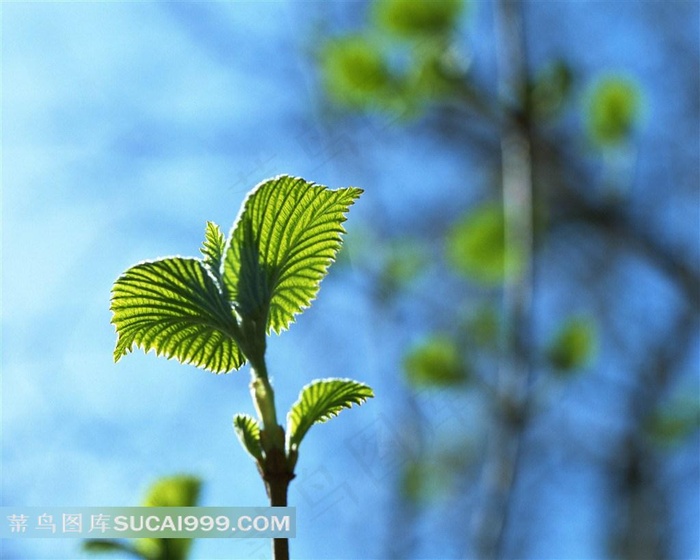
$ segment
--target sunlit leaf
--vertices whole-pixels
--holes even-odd
[[[246,414],[236,414],[233,419],[234,429],[243,447],[256,459],[261,462],[263,461],[263,456],[260,438],[260,427],[257,421],[252,417]]]
[[[158,480],[149,490],[142,505],[146,507],[194,507],[198,505],[201,483],[199,478],[187,475],[177,475]],[[192,544],[192,539],[179,538],[171,539],[144,538],[134,540],[134,548],[145,557],[154,560],[186,560]]]
[[[595,352],[596,342],[596,325],[588,318],[573,318],[565,323],[560,329],[548,349],[548,358],[552,366],[559,372],[570,372],[588,364]]]
[[[464,364],[458,348],[454,340],[447,335],[439,334],[431,337],[411,349],[404,359],[404,368],[408,381],[415,387],[444,387],[462,384],[468,380],[468,373]]]
[[[233,337],[236,325],[230,306],[207,267],[200,260],[175,257],[136,264],[118,278],[112,289],[111,309],[113,313],[112,322],[116,328],[118,337],[114,355],[115,362],[129,352],[135,344],[146,352],[154,350],[157,354],[195,365],[216,373],[227,372],[240,367],[245,361]]]
[[[353,404],[360,405],[374,396],[372,389],[363,383],[348,379],[338,379],[332,378],[313,381],[302,389],[299,397],[290,410],[287,417],[287,426],[288,446],[290,450],[296,450],[305,435],[312,425],[316,423],[322,423],[337,415],[345,408],[351,408]]]
[[[447,259],[453,268],[473,280],[486,285],[498,284],[516,275],[522,268],[522,256],[513,247],[507,247],[505,240],[505,226],[502,208],[497,204],[487,203],[470,212],[449,231],[446,241]]]
[[[630,79],[615,76],[602,79],[593,90],[589,102],[587,113],[587,123],[589,134],[593,142],[603,147],[620,144],[628,139],[639,116],[641,105],[641,96],[639,86]]]
[[[243,319],[262,326],[267,332],[274,331],[278,333],[287,328],[297,315],[310,305],[341,245],[345,215],[349,208],[363,191],[356,188],[332,190],[298,178],[283,175],[261,183],[249,195],[233,228],[226,250],[223,278],[230,298],[236,302],[237,310]]]
[[[400,37],[411,38],[421,38],[447,34],[455,28],[464,7],[464,2],[460,0],[433,0],[427,1],[405,0],[377,0],[374,5],[374,14],[376,22],[381,26]]]
[[[200,250],[203,255],[203,261],[216,276],[220,272],[225,246],[225,238],[220,229],[215,223],[207,221],[205,233],[205,240]]]
[[[190,475],[176,475],[174,476],[161,478],[150,488],[143,502],[143,507],[191,507],[197,504],[201,487],[201,479]]]

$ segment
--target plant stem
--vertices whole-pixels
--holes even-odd
[[[271,507],[287,507],[287,496],[289,484],[294,474],[287,473],[285,468],[283,472],[268,472],[268,468],[266,463],[265,483],[270,499]],[[272,544],[273,560],[289,560],[289,544],[287,538],[274,538]],[[273,459],[272,463],[276,465],[280,462]],[[286,460],[283,462],[286,467]]]
[[[254,367],[251,372],[252,376],[251,387],[251,391],[256,409],[263,424],[263,428],[270,433],[278,426],[274,398],[274,392],[268,378],[267,373],[263,368]]]
[[[263,426],[261,434],[261,443],[264,453],[264,461],[262,467],[262,475],[270,502],[271,507],[286,507],[289,484],[294,477],[293,469],[290,465],[285,450],[285,436],[284,429],[278,424],[274,396],[274,392],[269,380],[264,358],[251,363],[252,369],[251,393],[257,411]],[[272,544],[273,560],[289,560],[289,544],[287,538],[274,538]]]
[[[511,117],[502,124],[501,137],[503,206],[506,251],[518,255],[523,265],[516,278],[505,278],[503,292],[504,331],[502,335],[502,349],[497,378],[493,431],[484,468],[484,497],[476,528],[477,554],[482,559],[498,559],[507,556],[506,546],[517,480],[522,468],[525,436],[530,421],[533,369],[531,351],[532,347],[534,278],[532,260],[534,241],[533,218],[534,193],[531,116],[529,112],[527,52],[523,25],[522,2],[515,0],[498,0],[495,11],[496,25],[499,41],[499,91],[502,107],[513,107]]]

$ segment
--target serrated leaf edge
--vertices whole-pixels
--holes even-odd
[[[300,391],[297,399],[291,407],[287,415],[287,449],[290,451],[296,451],[309,429],[314,425],[320,423],[324,423],[331,419],[339,415],[342,410],[347,409],[351,409],[353,404],[359,406],[363,404],[369,399],[374,397],[374,391],[369,385],[353,379],[347,378],[324,378],[314,380],[302,387]],[[297,437],[297,432],[292,433],[292,414],[295,408],[301,404],[305,391],[316,385],[330,382],[337,382],[350,383],[361,386],[359,388],[366,389],[370,394],[363,396],[353,396],[336,410],[323,413],[316,419],[312,422],[300,437],[298,437],[298,441],[294,441]]]

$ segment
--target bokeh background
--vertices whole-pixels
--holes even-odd
[[[207,219],[228,230],[247,191],[264,178],[286,172],[333,187],[360,186],[366,192],[350,213],[345,247],[310,310],[269,346],[269,363],[281,410],[290,407],[302,385],[319,376],[350,376],[373,385],[377,398],[310,432],[289,494],[299,525],[291,549],[293,558],[622,558],[700,558],[699,311],[700,8],[698,2],[520,2],[372,0],[368,2],[4,2],[2,13],[2,506],[137,506],[159,477],[189,473],[202,479],[200,505],[265,505],[266,497],[254,466],[234,437],[232,413],[251,412],[247,370],[219,376],[137,352],[114,365],[109,303],[110,284],[135,261],[176,254],[196,256]],[[3,559],[83,558],[80,541],[3,541]],[[267,541],[209,539],[193,542],[189,558],[268,558]]]

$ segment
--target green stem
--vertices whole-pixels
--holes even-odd
[[[264,453],[264,460],[262,466],[262,475],[270,501],[271,507],[287,507],[287,495],[289,484],[294,477],[293,470],[289,463],[285,450],[285,433],[283,428],[278,424],[273,390],[269,380],[265,362],[263,358],[251,363],[251,371],[252,379],[250,387],[256,410],[263,426],[261,433],[261,443]],[[274,538],[273,543],[273,560],[289,560],[289,549],[288,538]]]
[[[278,425],[274,397],[274,391],[269,381],[264,360],[258,364],[253,364],[251,371],[252,380],[251,383],[251,392],[257,412],[263,424],[263,429],[271,434]]]

